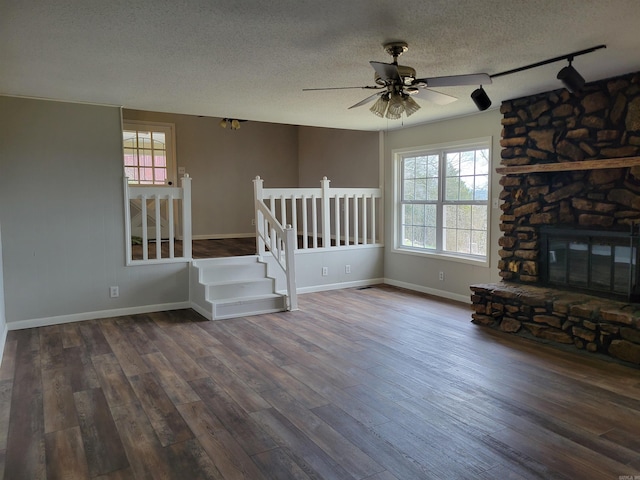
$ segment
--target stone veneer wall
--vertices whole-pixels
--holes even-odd
[[[502,205],[499,271],[504,283],[472,285],[473,322],[517,334],[524,334],[562,344],[571,344],[591,352],[600,352],[631,363],[640,364],[640,305],[613,301],[539,286],[539,229],[541,225],[629,230],[629,225],[640,222],[640,167],[504,175],[500,182],[503,188],[500,197]],[[635,156],[640,155],[640,72],[589,84],[581,93],[571,94],[564,89],[504,102],[502,106],[502,167],[561,162],[576,162]]]
[[[501,107],[503,128],[501,144],[503,148],[501,153],[503,166],[515,166],[557,162],[568,162],[636,156],[640,153],[640,72],[589,84],[581,93],[573,94],[564,89],[504,102]],[[538,226],[558,224],[568,226],[629,230],[629,223],[640,222],[640,167],[612,169],[508,175],[501,177],[502,191],[500,195],[502,213],[500,226],[503,236],[499,239],[500,273],[502,279],[525,283],[537,283],[539,279],[538,252]]]

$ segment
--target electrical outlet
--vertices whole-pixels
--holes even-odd
[[[322,267],[322,276],[328,276],[328,267]]]
[[[186,171],[185,167],[178,167],[178,173],[179,175],[183,175],[187,172]]]
[[[351,266],[349,265],[345,265],[345,274],[350,274],[351,272]]]
[[[444,273],[445,272],[441,271],[439,273],[439,279],[440,281],[444,281]]]
[[[254,226],[255,226],[255,218],[252,218],[251,221],[251,225]]]
[[[119,287],[117,286],[110,286],[109,292],[110,296],[110,298],[115,298],[119,297]]]

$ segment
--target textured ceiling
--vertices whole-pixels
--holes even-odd
[[[369,60],[391,62],[381,45],[394,39],[409,42],[409,50],[399,61],[416,69],[418,78],[481,72],[491,74],[605,43],[608,48],[576,58],[573,64],[588,82],[640,70],[640,2],[636,0],[456,0],[417,0],[393,1],[371,0],[242,0],[230,1],[202,0],[0,0],[0,93],[114,105],[137,109],[292,124],[366,130],[392,129],[476,112],[469,96],[474,87],[443,87],[438,90],[460,99],[443,107],[419,99],[422,108],[411,117],[393,121],[376,117],[365,107],[346,109],[372,93],[366,89],[302,92],[303,88],[372,85],[374,76]],[[503,100],[562,87],[555,74],[566,62],[558,63],[497,79],[485,88],[497,108]]]

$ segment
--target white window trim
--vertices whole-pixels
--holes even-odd
[[[178,187],[178,184],[176,146],[175,135],[175,124],[170,123],[150,121],[130,120],[122,119],[122,131],[127,130],[129,126],[133,129],[141,130],[145,129],[154,130],[154,129],[159,130],[167,129],[171,132],[167,139],[167,152],[173,157],[170,159],[166,159],[172,163],[167,165],[167,180],[173,183],[169,186]],[[134,184],[134,186],[149,187],[156,187],[159,185],[145,184]],[[124,146],[122,146],[121,151],[124,152]],[[123,172],[124,170],[124,159],[123,161]]]
[[[457,141],[391,150],[393,166],[392,172],[393,200],[392,222],[393,226],[393,242],[392,251],[396,253],[449,261],[477,266],[490,267],[492,210],[491,206],[492,192],[492,163],[493,157],[492,136]],[[487,213],[487,253],[485,259],[459,254],[413,249],[413,248],[400,245],[399,238],[401,216],[400,212],[402,189],[402,181],[401,163],[402,158],[414,154],[420,154],[431,151],[451,149],[463,149],[469,147],[476,147],[480,144],[486,144],[489,151],[489,167]]]

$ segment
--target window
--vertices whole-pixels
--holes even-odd
[[[173,154],[173,126],[166,124],[140,124],[132,122],[125,122],[123,130],[124,166],[126,175],[129,179],[129,184],[138,185],[172,185],[175,181]]]
[[[490,157],[490,138],[461,145],[449,145],[395,153],[398,175],[399,201],[398,224],[396,244],[399,250],[436,254],[486,262],[488,241],[488,213]]]

